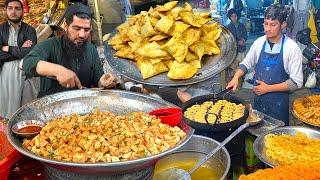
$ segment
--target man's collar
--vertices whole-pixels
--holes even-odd
[[[277,42],[271,42],[267,37],[266,39],[269,44],[270,42],[274,44],[281,44],[282,43],[282,39],[283,39],[285,35],[281,35],[280,41],[279,39]]]
[[[9,26],[12,26],[13,23],[9,20],[8,21]],[[21,20],[19,23],[19,27],[21,27]]]

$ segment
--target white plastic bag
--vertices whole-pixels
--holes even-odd
[[[308,77],[306,83],[305,82],[305,87],[310,88],[314,88],[316,85],[316,73],[313,71]]]

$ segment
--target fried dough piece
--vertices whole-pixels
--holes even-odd
[[[207,54],[206,53],[206,51],[208,44],[207,44],[204,42],[200,40],[198,41],[197,41],[190,46],[189,49],[198,56],[199,59],[201,59],[203,55]]]
[[[199,69],[201,68],[201,60],[194,60],[189,62],[190,65]]]
[[[210,18],[210,12],[209,11],[207,12],[194,12],[195,15],[198,16],[205,18]]]
[[[203,35],[203,37],[214,41],[218,40],[222,31],[222,30],[218,24],[216,23],[212,24],[206,24],[201,27],[201,31]]]
[[[169,37],[170,36],[164,33],[159,33],[161,34],[158,34],[154,36],[149,39],[150,42],[155,41],[160,41]]]
[[[171,60],[169,60],[163,61],[168,68],[169,69],[171,69],[172,65],[174,61],[172,58]]]
[[[178,1],[171,1],[173,2],[169,2],[163,5],[157,5],[156,10],[160,12],[169,11],[175,7],[178,3]]]
[[[169,70],[166,65],[162,62],[161,62],[154,64],[153,64],[148,60],[142,59],[144,60],[139,60],[137,61],[137,65],[142,75],[143,79],[146,79],[159,74],[165,72],[167,72]]]
[[[116,35],[110,38],[108,42],[108,44],[112,46],[115,45],[119,44],[123,44],[122,38],[120,34],[116,34]]]
[[[185,40],[188,46],[191,46],[192,44],[200,39],[200,29],[195,27],[191,27],[189,28],[184,32],[183,33],[183,37]]]
[[[143,19],[143,24],[141,28],[141,33],[140,33],[142,37],[142,38],[146,38],[154,35],[157,34],[152,25],[150,21],[150,18],[148,16],[144,16]]]
[[[184,9],[185,11],[192,12],[192,6],[187,2],[185,2]]]
[[[133,25],[135,26],[131,26],[128,32],[128,36],[131,41],[136,42],[141,42],[142,40],[142,38],[139,31],[140,31],[140,27],[137,25]]]
[[[132,52],[134,52],[140,47],[141,43],[139,42],[128,42],[128,43],[132,50]]]
[[[173,26],[170,30],[169,33],[171,36],[175,36],[176,35],[181,34],[185,31],[191,26],[181,21],[176,21]]]
[[[154,18],[156,17],[151,17],[150,20],[150,22],[152,26],[156,26],[156,25],[159,20],[160,19]]]
[[[179,12],[179,16],[181,17],[182,21],[184,21],[186,23],[199,28],[210,20],[211,19],[207,19],[202,17],[198,15],[193,14],[192,12],[188,12],[182,11],[183,12]]]
[[[167,76],[171,79],[179,80],[184,79],[189,79],[195,75],[197,71],[197,68],[193,66],[186,62],[178,63],[180,62],[174,61],[171,67],[170,71],[169,71]]]
[[[134,56],[133,54],[130,46],[126,46],[122,48],[115,53],[115,56],[123,58],[127,58],[133,60],[134,60]]]
[[[188,46],[185,42],[182,36],[175,36],[171,38],[165,45],[161,47],[162,49],[167,51],[168,52],[179,62],[183,62],[187,54],[188,50]]]
[[[117,45],[113,45],[112,48],[115,50],[119,50],[124,47],[125,47],[125,44],[115,44]]]
[[[153,58],[156,58],[165,57],[169,55],[166,51],[161,49],[161,47],[158,43],[154,41],[155,42],[153,42],[149,44],[147,44],[138,49],[137,53],[142,56]]]
[[[180,20],[181,18],[179,16],[179,12],[185,10],[181,7],[178,6],[174,8],[166,13],[166,15],[170,15],[176,20]]]
[[[174,20],[172,16],[163,16],[157,23],[155,27],[158,30],[164,33],[168,34],[169,31],[172,27],[175,21]]]
[[[195,54],[191,52],[188,50],[185,60],[186,62],[190,62],[195,60],[199,60],[199,57]]]

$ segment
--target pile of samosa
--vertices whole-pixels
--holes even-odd
[[[185,79],[189,79],[194,76],[201,67],[201,60],[204,55],[211,55],[220,54],[220,49],[216,42],[219,38],[222,30],[219,24],[211,21],[209,12],[194,12],[190,4],[185,3],[184,7],[177,6],[178,1],[173,1],[163,5],[159,5],[155,8],[150,8],[148,12],[144,11],[137,15],[128,17],[126,22],[117,27],[117,34],[109,39],[108,43],[116,51],[115,56],[117,57],[130,59],[136,61],[142,75],[143,79],[146,79],[164,72],[169,71],[167,75],[170,79],[180,80]]]

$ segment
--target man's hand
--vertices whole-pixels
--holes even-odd
[[[253,91],[253,92],[259,96],[270,92],[269,87],[269,85],[262,81],[256,80],[256,82],[260,85],[254,86]]]
[[[191,94],[190,94],[187,92],[183,91],[179,89],[178,88],[177,95],[178,97],[182,103],[184,103],[188,101],[192,98]]]
[[[59,68],[59,72],[56,76],[56,78],[60,85],[66,88],[75,88],[82,89],[82,87],[81,83],[76,74],[72,71],[62,66]]]
[[[117,82],[117,78],[113,75],[109,73],[106,73],[100,78],[99,83],[99,87],[110,88],[111,88],[115,86]]]
[[[231,88],[232,88],[233,92],[235,92],[238,87],[239,83],[239,79],[244,75],[244,73],[241,69],[237,69],[232,79],[228,84],[226,88],[226,89]]]
[[[2,51],[4,52],[8,52],[9,50],[9,46],[2,46]]]
[[[226,88],[226,89],[231,88],[232,88],[232,91],[235,92],[239,84],[239,80],[235,77],[232,78],[232,79],[228,84]]]
[[[27,42],[26,40],[22,46],[23,47],[31,47],[33,43],[32,42],[31,40],[27,40]]]

